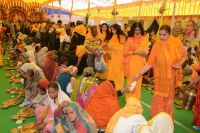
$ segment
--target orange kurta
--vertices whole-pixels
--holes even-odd
[[[153,98],[151,111],[151,115],[154,116],[161,112],[165,112],[172,116],[172,118],[174,118],[173,105],[174,99],[174,95],[176,84],[176,70],[172,68],[172,65],[178,63],[182,57],[187,57],[187,54],[180,40],[177,39],[171,36],[170,37],[167,41],[160,41],[160,40],[155,43],[150,54],[147,64],[151,64],[153,66],[154,72],[154,94]]]
[[[120,36],[120,43],[117,35],[113,35],[108,44],[112,46],[114,48],[111,50],[107,50],[107,54],[108,52],[111,56],[111,59],[107,60],[108,67],[107,72],[107,79],[110,80],[114,81],[116,90],[120,90],[123,89],[124,79],[124,69],[123,65],[124,55],[124,46],[126,38],[124,36]]]
[[[113,115],[113,114],[119,110],[119,106],[118,99],[115,89],[111,83],[112,82],[106,81],[104,81],[97,87],[94,93],[89,100],[85,107],[85,109],[90,115],[94,120],[96,124],[97,128],[106,128],[107,125],[110,119]]]
[[[133,81],[133,77],[141,71],[141,70],[144,66],[146,62],[146,58],[138,55],[129,55],[130,52],[137,52],[144,51],[148,51],[149,42],[145,36],[141,36],[139,37],[129,37],[126,43],[125,48],[125,58],[124,67],[125,75],[127,78],[127,86],[129,86]],[[137,81],[137,83],[136,87],[133,92],[126,92],[125,94],[127,100],[130,97],[134,97],[138,99],[140,99],[141,95],[141,91],[142,77]]]

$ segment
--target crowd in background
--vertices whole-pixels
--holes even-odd
[[[200,130],[200,92],[199,88],[200,52],[200,48],[198,45],[193,47],[181,40],[177,34],[181,34],[172,29],[167,25],[160,26],[159,31],[154,31],[153,35],[144,30],[143,26],[140,22],[136,22],[131,25],[125,24],[123,28],[117,24],[109,25],[105,23],[97,26],[86,26],[82,21],[72,22],[64,25],[60,19],[55,23],[48,22],[38,23],[25,23],[20,21],[11,23],[2,22],[0,38],[0,65],[3,66],[2,59],[2,54],[8,53],[11,60],[15,60],[17,63],[16,69],[18,69],[23,80],[24,90],[17,98],[25,94],[24,102],[20,106],[28,108],[34,107],[35,111],[37,126],[39,130],[45,133],[59,132],[60,133],[65,132],[92,133],[96,132],[117,133],[147,133],[151,132],[158,133],[172,133],[174,129],[173,123],[174,117],[174,96],[183,93],[185,96],[191,92],[196,93],[196,102],[194,106],[194,117],[195,129]],[[142,116],[143,108],[140,102],[142,82],[150,83],[154,81],[154,91],[151,112],[152,119],[148,121]],[[125,93],[126,100],[126,104],[121,110],[118,98]],[[131,88],[133,83],[135,83],[133,90]],[[189,75],[190,79],[186,79]]]

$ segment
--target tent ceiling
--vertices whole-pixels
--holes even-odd
[[[113,6],[114,2],[114,0],[90,0],[91,3],[90,8],[99,7]],[[87,9],[88,5],[88,0],[74,0],[73,10],[86,9]],[[71,10],[72,0],[61,0],[61,8],[68,9],[66,10]],[[141,1],[141,0],[117,0],[117,4],[121,4],[130,3],[134,2]],[[54,1],[53,4],[56,7],[60,7],[60,5],[58,1]],[[144,1],[151,1],[149,0],[142,0]],[[51,6],[52,4],[53,3],[49,4]]]
[[[34,2],[42,4],[50,1],[48,0],[22,0],[25,2],[29,3]]]

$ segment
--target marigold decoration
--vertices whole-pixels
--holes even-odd
[[[160,6],[159,12],[160,14],[164,14],[165,9],[166,10],[165,6],[166,4],[166,0],[163,0],[162,3],[161,8]]]
[[[110,13],[114,16],[117,16],[119,14],[117,10],[114,10]]]
[[[166,9],[165,10],[165,6],[161,6],[159,10],[159,13],[162,14],[163,14]]]

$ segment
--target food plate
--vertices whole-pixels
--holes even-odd
[[[17,105],[21,103],[21,101],[17,99],[9,99],[4,101],[2,106],[0,107],[3,108],[8,108],[8,107]]]

